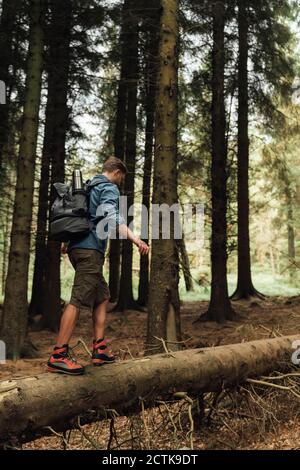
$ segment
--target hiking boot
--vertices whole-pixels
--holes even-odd
[[[115,358],[111,350],[108,346],[110,340],[106,339],[101,339],[97,341],[94,340],[93,343],[92,360],[92,364],[95,366],[100,366],[108,363],[112,363],[115,362]]]
[[[60,373],[70,375],[82,375],[84,372],[84,367],[77,363],[70,353],[68,344],[61,347],[55,347],[52,354],[49,359],[47,366],[47,371],[52,372]]]

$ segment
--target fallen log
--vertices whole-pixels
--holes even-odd
[[[18,379],[0,381],[0,442],[5,443],[16,437],[23,442],[45,433],[46,427],[50,426],[54,429],[66,429],[72,427],[74,418],[94,410],[94,419],[104,418],[106,409],[114,409],[119,413],[125,413],[139,405],[141,399],[150,406],[155,405],[155,399],[169,397],[179,390],[194,395],[200,392],[212,392],[244,382],[248,378],[256,377],[274,371],[284,371],[292,366],[293,341],[300,340],[300,335],[209,348],[188,350],[149,356],[143,358],[119,362],[99,368],[87,367],[85,375],[79,377],[45,374]]]

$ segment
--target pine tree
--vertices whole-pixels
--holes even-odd
[[[234,319],[234,312],[231,306],[228,295],[227,272],[227,222],[226,218],[227,206],[227,177],[226,172],[227,160],[226,137],[226,117],[225,112],[224,89],[225,50],[224,45],[225,19],[225,4],[223,0],[218,0],[212,5],[213,25],[212,80],[212,159],[211,180],[212,202],[212,227],[211,250],[211,268],[212,276],[210,305],[209,303],[208,311],[202,318],[202,320],[216,321],[219,323]]]
[[[51,173],[50,206],[53,204],[56,195],[53,183],[64,181],[65,177],[65,155],[66,135],[69,124],[69,112],[67,102],[69,81],[70,59],[71,22],[72,14],[72,4],[70,0],[51,0],[50,5],[52,13],[52,19],[51,30],[49,35],[50,47],[50,65],[51,69],[49,77],[49,98],[51,101],[53,115],[49,118],[55,121],[49,122],[51,137],[50,151],[51,165]],[[61,293],[60,270],[61,244],[48,238],[46,249],[46,263],[42,318],[42,328],[49,328],[55,331],[58,329],[61,315]]]
[[[238,188],[238,275],[237,288],[231,299],[247,299],[253,296],[263,297],[254,287],[251,277],[249,222],[249,109],[251,105],[257,104],[267,124],[273,126],[278,118],[276,106],[271,95],[275,91],[283,96],[287,96],[291,89],[294,74],[293,69],[293,64],[289,50],[292,38],[289,29],[281,22],[281,15],[291,16],[291,9],[287,2],[258,2],[249,2],[249,7],[243,1],[238,0],[238,9],[239,52],[238,75],[239,104],[238,108],[238,172],[237,176]],[[271,92],[266,92],[262,86],[257,86],[259,75],[264,75],[264,83],[269,82]],[[254,75],[249,83],[248,63],[249,57],[254,65]],[[257,43],[261,46],[258,51],[255,47]]]
[[[155,103],[155,139],[153,184],[155,188],[152,199],[153,204],[166,204],[170,207],[177,202],[177,139],[178,117],[178,54],[179,26],[178,21],[179,9],[177,0],[162,0],[161,4],[162,8],[160,24],[160,32],[158,78],[158,85]],[[180,306],[178,290],[179,275],[178,252],[174,238],[175,218],[171,218],[171,231],[169,239],[162,239],[162,226],[159,227],[159,239],[152,239],[152,249],[149,294],[146,354],[154,354],[163,350],[162,339],[174,350],[180,346],[176,343],[181,340],[180,313]]]
[[[46,66],[48,74],[48,92],[46,110],[46,117],[41,168],[41,176],[39,190],[39,207],[37,217],[37,227],[34,272],[30,310],[32,316],[38,313],[42,313],[42,319],[35,328],[49,328],[54,330],[58,328],[61,312],[60,267],[60,244],[47,240],[47,223],[50,206],[55,196],[52,183],[65,180],[65,162],[67,141],[74,135],[74,121],[73,117],[75,110],[69,104],[73,99],[74,89],[81,87],[83,91],[88,92],[92,85],[90,81],[81,70],[98,66],[98,53],[91,50],[91,44],[88,35],[90,28],[102,25],[103,11],[96,2],[92,2],[87,5],[83,2],[77,2],[73,9],[71,2],[66,3],[61,0],[55,0],[50,3],[50,20],[47,24],[47,43]]]
[[[146,9],[144,17],[144,26],[146,38],[145,53],[144,61],[146,62],[144,74],[145,88],[144,92],[145,96],[145,102],[144,106],[146,118],[145,131],[145,140],[142,195],[142,217],[141,224],[144,235],[142,238],[145,243],[149,244],[149,229],[148,216],[150,212],[151,182],[153,155],[154,133],[155,94],[156,89],[159,36],[159,0],[153,3],[154,12],[150,15]],[[147,305],[149,290],[149,256],[140,256],[139,288],[138,286],[138,304],[143,307]]]
[[[287,245],[283,253],[284,257],[284,271],[288,270],[291,282],[295,282],[295,277],[297,264],[296,255],[296,245],[298,226],[298,206],[297,201],[299,174],[299,159],[298,155],[299,141],[300,109],[298,104],[286,103],[281,100],[279,102],[279,108],[285,118],[281,124],[275,127],[270,134],[272,141],[263,147],[263,166],[261,170],[263,180],[265,181],[264,188],[264,197],[268,197],[279,201],[278,217],[280,226],[286,226]]]
[[[114,136],[114,146],[115,156],[125,161],[125,137],[128,93],[127,89],[128,85],[129,62],[130,64],[129,50],[127,46],[129,40],[130,30],[130,21],[129,17],[130,13],[130,0],[124,0],[122,11],[122,20],[120,36],[121,55],[120,76],[118,85],[116,114]],[[120,280],[120,272],[121,250],[122,242],[116,239],[110,241],[109,256],[109,288],[111,297],[109,301],[113,302],[117,301],[119,296]]]
[[[0,105],[0,177],[3,183],[4,176],[3,175],[4,168],[3,155],[3,149],[8,140],[9,134],[9,114],[10,96],[12,84],[12,77],[9,71],[9,66],[12,65],[13,59],[13,34],[18,13],[20,6],[20,0],[3,0],[2,5],[2,10],[0,26],[0,80],[5,84],[6,98],[5,103]]]
[[[30,0],[30,32],[26,81],[26,93],[17,171],[17,180],[10,248],[8,270],[5,289],[5,296],[1,326],[1,338],[6,344],[7,358],[19,359],[26,335],[28,306],[27,301],[28,276],[30,237],[32,214],[32,207],[34,180],[35,158],[37,138],[41,87],[43,48],[43,32],[41,24],[43,1],[39,0]]]
[[[237,199],[238,203],[238,277],[237,288],[232,297],[234,299],[247,299],[252,296],[260,295],[253,286],[251,275],[250,246],[249,227],[249,128],[249,102],[248,77],[249,31],[249,19],[248,8],[244,1],[238,0],[238,20],[239,42],[238,77],[238,153],[237,157],[238,161],[238,171],[237,175],[238,189]]]
[[[134,200],[136,157],[137,116],[137,104],[138,82],[139,71],[138,48],[138,36],[139,38],[138,25],[140,12],[136,10],[137,4],[136,0],[130,0],[128,7],[128,30],[127,43],[128,55],[130,59],[127,71],[127,105],[126,120],[125,143],[125,161],[128,171],[124,184],[124,194],[127,198],[127,208],[133,207]],[[122,256],[120,285],[118,302],[115,308],[116,311],[123,311],[127,309],[138,307],[133,296],[132,273],[133,247],[129,240],[125,239],[122,242]],[[133,220],[133,216],[128,214],[127,219],[127,224],[130,225]]]

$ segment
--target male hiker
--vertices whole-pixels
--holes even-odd
[[[104,207],[105,226],[117,228],[119,233],[123,238],[127,238],[138,247],[140,253],[145,256],[150,248],[141,240],[125,225],[124,220],[119,213],[119,191],[117,185],[120,186],[126,175],[126,167],[122,161],[115,157],[111,157],[104,163],[102,174],[94,177],[90,183],[100,183],[92,187],[90,194],[89,211],[90,219],[95,225],[88,235],[76,242],[69,242],[68,247],[62,246],[62,252],[67,252],[70,260],[75,270],[75,275],[70,302],[67,306],[62,316],[58,338],[52,354],[47,364],[47,371],[56,372],[72,375],[81,375],[84,371],[84,367],[76,362],[70,353],[68,344],[75,328],[79,314],[80,308],[88,308],[92,310],[94,340],[93,341],[92,362],[94,366],[99,366],[116,361],[105,337],[104,332],[106,313],[106,307],[109,300],[109,289],[102,273],[104,261],[104,255],[107,244],[107,237],[99,237],[99,224],[103,224],[103,217],[98,217]]]

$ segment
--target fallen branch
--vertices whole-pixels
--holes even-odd
[[[0,382],[0,442],[5,443],[16,437],[22,442],[46,433],[46,427],[59,431],[76,427],[76,419],[81,415],[81,423],[111,418],[108,408],[120,414],[129,414],[140,409],[141,398],[146,406],[155,406],[157,399],[167,398],[178,392],[183,392],[192,396],[205,392],[216,392],[244,382],[249,378],[259,377],[274,371],[287,372],[291,368],[292,342],[300,339],[299,335],[255,341],[247,343],[181,351],[124,361],[98,368],[87,367],[85,376],[75,377],[46,374]]]

